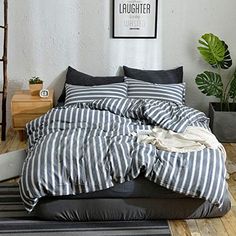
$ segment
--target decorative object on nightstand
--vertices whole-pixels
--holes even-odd
[[[39,96],[40,89],[41,91],[43,88],[43,81],[38,77],[35,76],[33,77],[29,80],[29,88],[32,96]]]
[[[229,78],[224,78],[227,82],[223,83],[223,77],[221,71],[228,69],[232,66],[232,60],[228,49],[228,45],[222,40],[215,35],[210,33],[209,34],[205,34],[200,38],[199,43],[200,45],[198,49],[202,57],[215,71],[205,71],[197,76],[195,80],[198,87],[202,93],[208,96],[214,96],[221,101],[219,102],[210,103],[209,107],[210,127],[218,139],[222,142],[236,142],[236,70],[232,71]]]
[[[47,89],[41,89],[39,93],[39,96],[43,98],[47,98],[49,95],[49,90]]]
[[[16,91],[13,97],[11,102],[12,124],[14,129],[19,131],[21,141],[22,139],[23,141],[24,137],[25,125],[30,121],[44,114],[53,107],[53,96],[54,92],[53,90],[49,90],[49,96],[44,98],[42,98],[39,96],[32,96],[29,90],[19,90],[21,91]]]

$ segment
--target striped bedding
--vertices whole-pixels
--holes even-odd
[[[185,103],[185,83],[171,84],[156,84],[144,81],[132,79],[127,77],[126,76],[125,80],[128,85],[128,97],[138,99],[138,98],[149,99],[155,99],[162,100],[183,104]]]
[[[93,86],[82,86],[67,84],[65,86],[66,91],[65,106],[72,105],[79,102],[81,103],[85,103],[90,102],[97,99],[108,98],[106,97],[113,98],[126,98],[127,96],[127,84],[125,83],[116,83],[114,84],[97,85]]]
[[[226,174],[223,156],[219,150],[213,149],[206,149],[197,152],[179,153],[158,150],[152,144],[137,143],[137,137],[133,134],[143,130],[150,130],[155,125],[178,132],[183,132],[187,126],[198,126],[208,128],[208,119],[203,113],[183,105],[165,101],[146,99],[117,99],[107,98],[84,104],[80,103],[67,107],[55,108],[39,118],[27,124],[27,132],[29,139],[29,145],[27,157],[23,167],[20,183],[21,196],[27,210],[31,211],[42,196],[73,195],[86,192],[91,192],[112,187],[116,183],[121,183],[136,178],[142,170],[146,178],[167,188],[190,196],[203,198],[220,207],[223,202],[223,195],[226,189],[225,178]]]

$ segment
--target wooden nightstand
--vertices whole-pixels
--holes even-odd
[[[23,141],[24,137],[25,125],[30,121],[44,114],[53,107],[53,95],[54,91],[52,90],[49,91],[49,97],[45,98],[42,98],[38,96],[31,96],[29,90],[19,90],[21,91],[16,91],[11,101],[11,102],[12,124],[14,129],[19,131],[21,141],[22,139]]]

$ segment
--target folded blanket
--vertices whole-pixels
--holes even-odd
[[[167,130],[156,126],[150,131],[144,132],[142,131],[138,133],[138,142],[142,142],[151,144],[155,145],[158,149],[168,151],[185,153],[183,152],[199,151],[205,148],[217,149],[220,148],[222,149],[222,145],[219,143],[214,134],[212,134],[209,130],[202,127],[188,126],[183,133],[178,133],[171,130]]]

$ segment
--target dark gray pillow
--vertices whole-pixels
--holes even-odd
[[[124,82],[124,77],[122,76],[96,77],[80,72],[69,66],[67,71],[65,84],[77,85],[82,86],[87,86],[102,85],[115,83],[119,83]],[[58,100],[58,103],[64,103],[65,101],[65,85],[63,89],[63,90]]]
[[[183,81],[183,68],[182,66],[175,69],[167,70],[145,70],[130,68],[126,66],[123,66],[125,76],[131,78],[148,82],[160,84],[171,84],[182,83]]]

